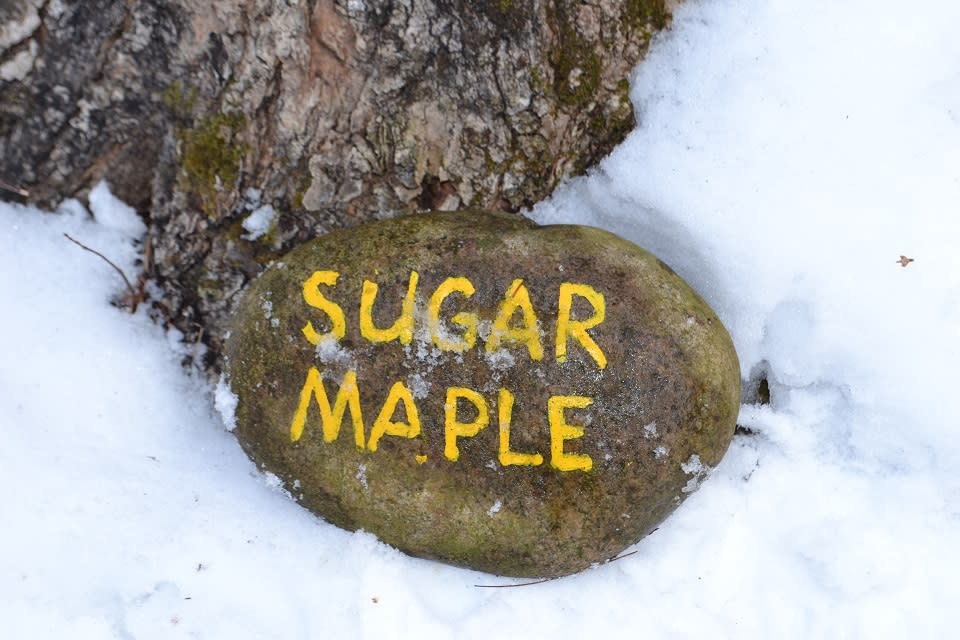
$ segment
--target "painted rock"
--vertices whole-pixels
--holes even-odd
[[[341,528],[366,530],[407,553],[503,575],[548,577],[572,573],[611,558],[655,528],[720,460],[734,433],[739,400],[739,366],[731,339],[710,307],[664,263],[642,249],[605,231],[581,226],[538,226],[521,217],[481,212],[457,212],[404,217],[335,232],[305,244],[269,267],[252,285],[240,305],[226,349],[230,386],[238,398],[235,432],[244,449],[260,467],[275,474],[299,503]]]

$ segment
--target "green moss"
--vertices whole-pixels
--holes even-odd
[[[174,80],[164,91],[162,95],[162,102],[170,111],[175,118],[179,120],[189,120],[192,116],[193,111],[196,104],[197,96],[197,90],[194,86],[185,91],[183,85],[179,80]]]
[[[648,26],[658,30],[665,28],[671,20],[671,14],[666,8],[664,0],[627,0],[624,4],[623,15],[626,26],[632,30],[646,30]]]
[[[223,293],[223,283],[219,280],[213,277],[208,276],[201,279],[197,285],[197,293],[202,299],[209,300],[213,300],[222,297]]]
[[[246,123],[245,117],[239,113],[217,113],[195,122],[194,117],[198,93],[196,87],[186,88],[180,80],[175,80],[163,91],[162,100],[176,123],[175,135],[178,143],[180,167],[179,188],[200,202],[199,206],[211,217],[215,217],[219,210],[218,195],[222,192],[231,190],[239,178],[241,160],[248,147],[237,140]]]
[[[294,208],[300,209],[304,208],[303,202],[303,198],[308,187],[304,187],[299,189],[294,193],[291,203]]]
[[[596,108],[592,113],[587,128],[588,137],[601,143],[591,155],[578,157],[574,167],[575,174],[585,173],[586,169],[608,154],[618,144],[623,141],[636,124],[629,94],[629,83],[625,79],[618,83],[615,95],[620,106],[607,110],[601,107]]]
[[[305,195],[312,183],[312,176],[309,170],[308,164],[309,160],[307,156],[304,156],[298,165],[293,169],[289,175],[289,184],[295,185],[293,194],[290,205],[295,209],[304,209],[304,204],[303,200]],[[288,167],[293,163],[287,162]]]
[[[246,123],[245,117],[238,113],[216,114],[203,119],[191,128],[181,127],[175,132],[180,145],[181,189],[199,198],[201,207],[209,216],[214,217],[218,214],[218,195],[221,190],[233,188],[239,177],[241,159],[248,147],[237,140]]]
[[[468,15],[474,12],[482,13],[503,33],[510,33],[522,27],[524,23],[528,23],[533,13],[530,3],[522,2],[515,2],[511,0],[497,0],[474,3],[461,1],[461,4],[470,11],[458,10],[457,15]]]
[[[535,92],[543,94],[549,92],[551,89],[551,85],[545,77],[541,70],[541,66],[532,65],[528,67],[530,79],[530,86]]]
[[[548,21],[552,22],[558,36],[558,43],[549,53],[548,59],[554,72],[554,91],[561,104],[569,106],[581,106],[589,102],[596,96],[599,87],[602,66],[601,61],[594,48],[577,31],[567,8],[563,2],[558,2],[547,10]]]
[[[20,126],[25,114],[30,111],[31,95],[26,86],[20,82],[11,82],[0,95],[0,136],[5,137]]]
[[[624,78],[617,84],[616,95],[619,99],[619,106],[610,109],[610,104],[598,104],[594,102],[601,91],[601,81],[603,73],[603,61],[597,52],[599,43],[588,41],[576,28],[575,4],[564,0],[555,0],[547,9],[547,18],[557,37],[555,47],[546,54],[553,73],[553,86],[539,87],[534,76],[533,85],[536,89],[553,93],[561,110],[577,112],[586,116],[586,139],[601,142],[590,154],[576,156],[572,167],[574,175],[582,174],[623,140],[635,124],[633,111],[629,96],[629,82]],[[623,5],[620,23],[620,37],[640,40],[645,47],[654,32],[667,26],[672,18],[663,0],[630,0]]]
[[[229,242],[238,242],[242,237],[245,232],[242,226],[242,221],[237,221],[229,224],[222,228],[220,235]]]

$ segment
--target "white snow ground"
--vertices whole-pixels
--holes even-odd
[[[723,462],[696,493],[629,557],[579,575],[534,586],[494,589],[473,586],[514,582],[406,557],[365,534],[339,531],[300,509],[254,469],[212,409],[213,393],[178,367],[184,347],[140,314],[130,317],[107,304],[120,290],[115,271],[63,238],[63,231],[109,255],[133,274],[132,239],[143,227],[103,188],[90,200],[96,223],[74,202],[55,215],[0,204],[0,626],[3,638],[483,638],[517,632],[529,637],[954,638],[960,564],[960,417],[955,360],[960,354],[960,173],[960,4],[944,0],[923,3],[714,0],[685,3],[636,76],[632,91],[643,123],[594,176],[574,182],[532,213],[538,219],[604,226],[655,251],[690,281],[719,312],[734,337],[745,375],[762,367],[771,378],[772,405],[743,407],[740,420],[756,434],[737,437]],[[905,268],[895,262],[902,253],[916,260]]]

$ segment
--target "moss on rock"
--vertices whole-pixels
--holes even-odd
[[[246,125],[246,117],[240,113],[218,113],[204,118],[191,127],[178,127],[176,132],[180,153],[180,190],[199,198],[201,209],[211,217],[217,217],[220,211],[219,194],[224,191],[232,192],[240,174],[241,161],[247,148],[239,139],[239,135]]]
[[[574,19],[569,13],[571,9],[563,2],[556,2],[548,12],[548,18],[554,23],[557,34],[557,44],[551,49],[549,58],[554,74],[554,92],[558,96],[560,103],[569,106],[581,106],[595,99],[598,93],[602,64],[595,47],[591,46],[577,31]]]

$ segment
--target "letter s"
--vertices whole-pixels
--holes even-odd
[[[335,286],[340,273],[332,271],[315,271],[303,284],[303,296],[306,303],[312,307],[322,310],[330,317],[331,330],[325,334],[319,334],[315,329],[312,322],[308,321],[302,330],[305,337],[311,344],[318,345],[322,339],[332,336],[339,340],[345,336],[346,326],[344,313],[341,307],[324,296],[319,289],[320,285]]]

